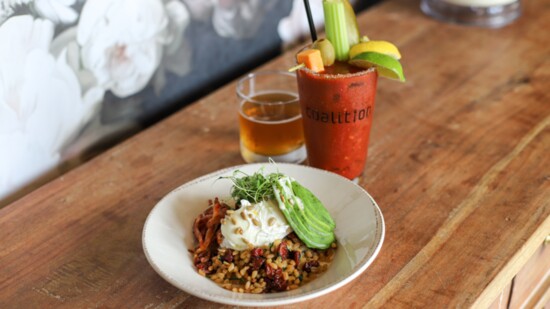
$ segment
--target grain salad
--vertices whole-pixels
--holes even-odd
[[[235,202],[233,207],[217,198],[209,201],[209,207],[196,217],[193,227],[193,232],[198,244],[190,251],[193,255],[193,260],[199,274],[209,278],[225,289],[240,293],[269,293],[286,291],[295,289],[319,276],[329,268],[335,256],[337,245],[334,233],[335,223],[320,201],[307,189],[288,176],[277,173],[263,175],[261,171],[251,175],[227,177],[233,181],[231,194]]]
[[[293,290],[312,280],[327,270],[334,258],[337,243],[332,243],[331,248],[324,250],[308,249],[293,233],[282,240],[277,240],[271,245],[259,247],[254,247],[241,251],[223,248],[217,248],[217,254],[212,256],[205,262],[208,266],[198,269],[199,274],[209,278],[225,289],[241,293],[266,293]],[[194,256],[200,259],[199,255]]]

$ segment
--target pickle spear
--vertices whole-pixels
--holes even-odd
[[[345,19],[348,36],[348,42],[350,47],[358,43],[360,39],[360,34],[356,17],[354,10],[352,6],[348,0],[342,0],[344,3]]]

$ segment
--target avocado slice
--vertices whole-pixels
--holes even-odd
[[[273,185],[274,194],[280,209],[298,237],[310,248],[321,249],[327,249],[335,240],[334,227],[335,229],[335,222],[319,199],[310,191],[291,178],[286,176],[281,176]]]

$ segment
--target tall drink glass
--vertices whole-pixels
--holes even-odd
[[[304,133],[309,165],[315,167],[334,172],[350,179],[354,179],[362,174],[366,162],[370,131],[372,123],[378,73],[373,69],[364,70],[350,66],[344,63],[338,63],[328,68],[322,73],[316,73],[306,68],[297,71],[297,76],[299,95],[304,127]]]

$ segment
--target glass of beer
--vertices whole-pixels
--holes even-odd
[[[251,73],[239,80],[236,91],[239,103],[240,150],[243,158],[247,163],[268,162],[270,158],[276,162],[299,163],[303,162],[307,157],[302,126],[302,120],[295,76],[294,74],[282,71],[264,71],[262,72]]]

